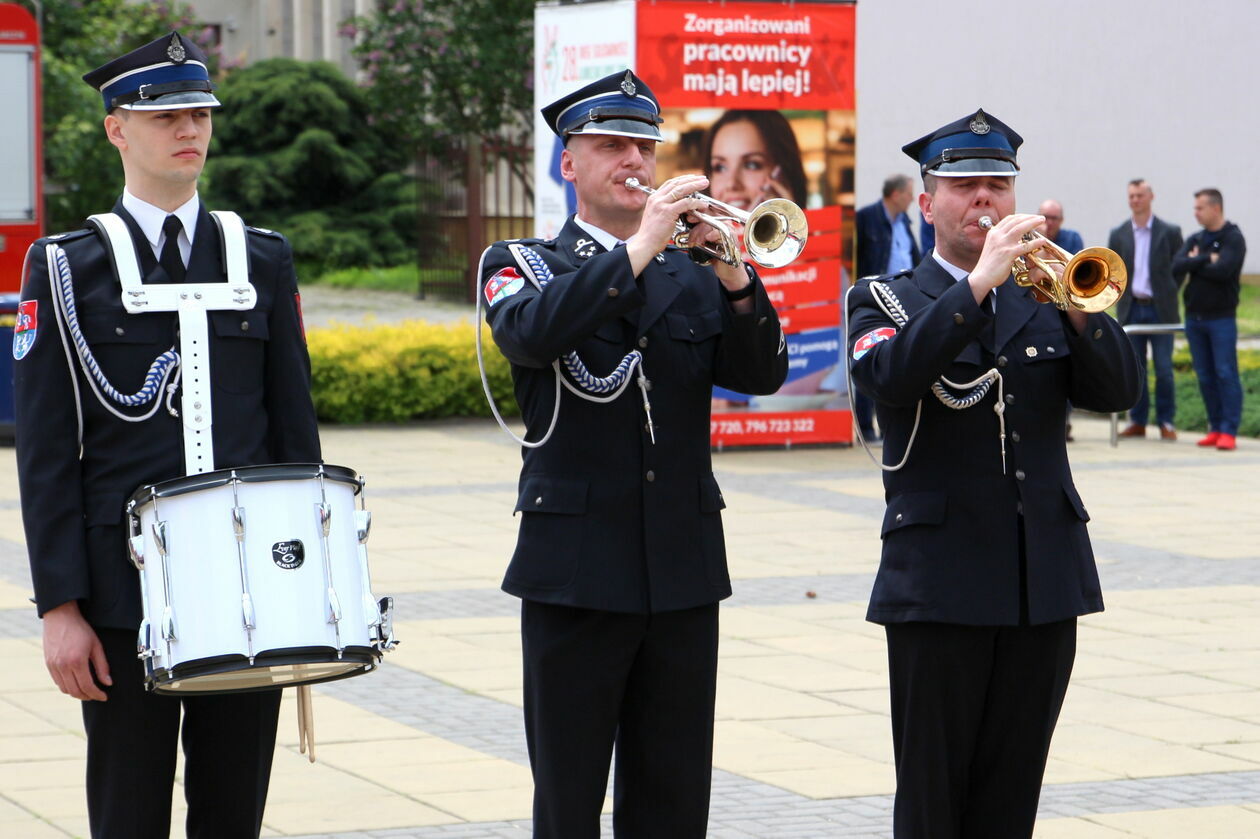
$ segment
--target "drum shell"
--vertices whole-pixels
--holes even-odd
[[[138,491],[131,510],[133,528],[143,539],[144,613],[152,656],[149,669],[158,683],[178,678],[179,670],[196,671],[196,664],[231,657],[269,656],[292,650],[335,662],[341,649],[372,650],[374,615],[363,612],[368,583],[363,577],[354,511],[359,484],[341,475],[320,477],[320,465],[290,465],[246,468],[178,479]],[[237,505],[244,510],[244,564],[253,610],[254,630],[245,630],[240,563],[232,511]],[[330,526],[327,541],[333,588],[340,606],[340,622],[331,623],[319,512],[321,501],[329,504]],[[166,568],[170,575],[170,604],[177,638],[168,644],[160,634],[167,601]],[[164,563],[153,525],[165,521],[167,555]],[[349,668],[359,673],[371,667]],[[300,543],[300,560],[293,548]]]

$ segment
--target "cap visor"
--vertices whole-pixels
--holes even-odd
[[[967,158],[940,164],[926,173],[942,177],[968,177],[982,175],[1005,176],[1017,176],[1019,172],[1018,168],[1012,162],[990,158]]]
[[[127,110],[148,111],[159,111],[197,108],[218,107],[222,105],[213,94],[205,91],[176,91],[171,93],[156,97],[118,106]]]
[[[579,129],[567,132],[568,136],[585,135],[585,134],[635,137],[653,140],[660,142],[662,138],[659,128],[653,124],[631,119],[608,119],[598,121],[588,122]]]

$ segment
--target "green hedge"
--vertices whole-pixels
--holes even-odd
[[[337,423],[398,422],[417,419],[490,415],[478,371],[472,325],[437,325],[412,321],[391,325],[357,327],[341,326],[311,330],[308,337],[312,366],[313,399],[320,420]],[[513,393],[509,366],[491,339],[488,329],[482,328],[488,381],[502,414],[519,413]]]
[[[394,325],[329,327],[309,331],[309,345],[313,370],[313,396],[320,420],[336,423],[397,422],[415,419],[490,415],[478,373],[472,325],[439,325],[410,321]],[[1188,351],[1182,348],[1173,355],[1177,406],[1177,427],[1187,430],[1206,430],[1206,416]],[[1260,437],[1260,350],[1241,350],[1238,358],[1245,396],[1240,435]],[[506,415],[519,414],[513,393],[509,366],[492,341],[487,328],[482,327],[487,376],[500,411]],[[1154,391],[1153,373],[1149,387]]]

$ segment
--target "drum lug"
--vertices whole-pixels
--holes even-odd
[[[167,605],[164,609],[162,620],[162,638],[169,643],[178,640],[171,606]]]
[[[243,623],[245,629],[252,630],[256,628],[254,607],[252,598],[249,592],[244,592],[241,599]]]
[[[240,506],[234,506],[231,511],[233,528],[237,542],[243,542],[245,535],[245,508]]]
[[[329,617],[327,622],[331,624],[338,624],[342,618],[342,612],[338,596],[334,588],[330,586],[327,589],[327,595],[329,610]]]
[[[156,651],[151,648],[150,643],[151,627],[147,619],[142,622],[138,632],[137,643],[137,658],[142,661],[147,661],[155,656]]]
[[[327,539],[330,535],[331,523],[331,506],[325,502],[321,502],[316,505],[317,515],[321,529],[323,538]]]
[[[393,629],[393,620],[394,598],[389,595],[380,599],[378,606],[380,617],[378,628],[377,648],[383,651],[392,650],[399,642],[394,638]]]
[[[370,511],[364,510],[358,510],[354,512],[358,542],[362,545],[367,543],[370,533],[372,520]]]
[[[167,521],[156,521],[152,526],[154,541],[163,557],[168,556],[167,525]]]
[[[144,566],[144,539],[143,535],[136,535],[128,538],[128,551],[130,560],[137,570],[143,572]]]

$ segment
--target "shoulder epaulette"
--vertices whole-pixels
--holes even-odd
[[[246,225],[246,229],[250,232],[275,238],[284,238],[282,234],[276,231],[270,229]]]
[[[80,229],[53,234],[43,237],[40,241],[60,244],[89,236],[95,232],[95,228],[88,227]]]

